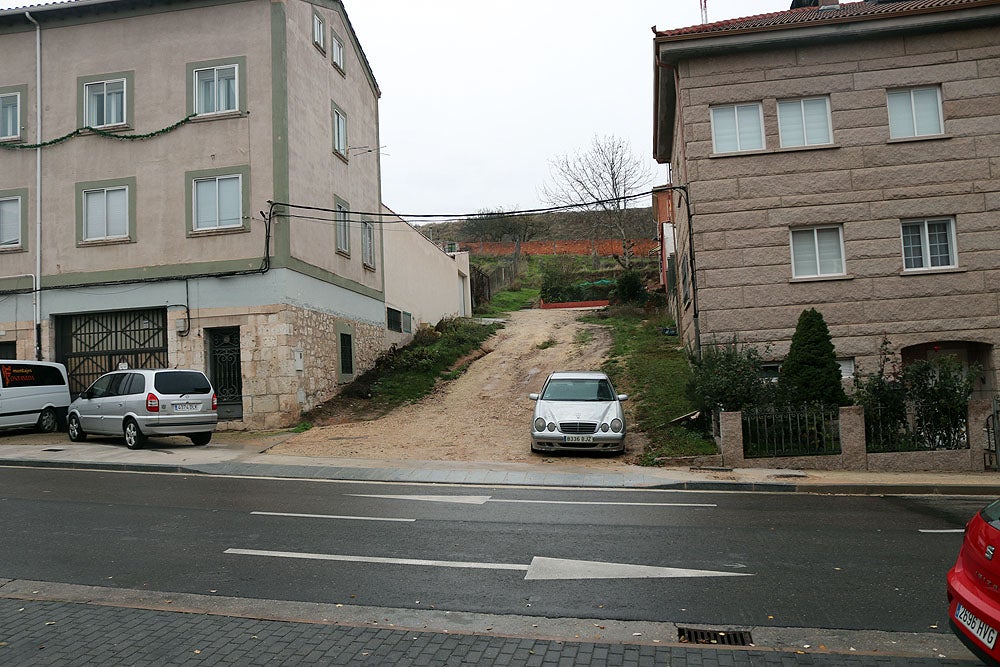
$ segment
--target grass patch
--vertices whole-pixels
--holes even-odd
[[[539,299],[540,289],[535,287],[522,287],[518,289],[501,291],[494,295],[490,301],[477,307],[476,315],[484,316],[496,316],[523,309],[530,308]]]
[[[594,338],[594,334],[592,330],[586,329],[582,329],[577,331],[574,337],[574,343],[583,345],[592,342]]]
[[[302,433],[309,430],[313,427],[312,423],[308,421],[301,421],[294,427],[290,430],[294,433]]]
[[[558,343],[554,338],[549,338],[536,346],[538,350],[543,350],[552,347]]]
[[[685,387],[691,375],[685,351],[681,347],[678,337],[664,334],[663,330],[673,326],[673,321],[664,315],[650,315],[637,308],[611,308],[596,314],[583,317],[584,321],[610,326],[613,340],[610,356],[604,367],[619,391],[627,392],[634,403],[636,425],[649,439],[649,445],[639,461],[645,465],[655,465],[654,458],[717,454],[715,442],[700,432],[668,424],[672,420],[695,409],[685,395]]]

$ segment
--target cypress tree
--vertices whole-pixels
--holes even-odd
[[[779,391],[787,401],[797,403],[816,403],[832,406],[842,406],[850,403],[843,389],[840,370],[829,330],[822,315],[814,307],[802,312],[793,335],[788,355],[782,365],[779,377]]]

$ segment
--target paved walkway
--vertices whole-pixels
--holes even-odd
[[[543,638],[589,635],[548,633],[537,625],[569,619],[531,619],[532,627],[509,627],[506,632],[469,626],[462,633],[421,630],[421,623],[398,624],[388,628],[328,611],[312,617],[297,609],[281,615],[274,612],[288,602],[209,599],[183,606],[161,593],[94,589],[74,594],[67,585],[0,580],[0,665],[247,665],[251,664],[452,665],[513,665],[840,666],[969,666],[977,664],[948,633],[885,638],[886,651],[860,654],[848,647],[812,646],[806,633],[793,642],[774,642],[787,648],[717,647],[673,643],[671,638],[648,641],[649,633],[621,632],[592,641]],[[297,478],[434,483],[828,493],[1000,495],[1000,474],[912,473],[888,474],[749,469],[742,470],[638,467],[588,468],[568,457],[543,464],[509,464],[302,458],[264,453],[288,434],[260,435],[222,432],[207,447],[195,447],[180,439],[155,440],[147,450],[131,451],[118,441],[104,439],[72,444],[60,434],[0,434],[0,466],[36,466]],[[928,644],[916,651],[917,639]]]

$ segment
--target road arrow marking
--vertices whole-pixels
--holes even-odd
[[[330,515],[311,514],[299,513],[288,513],[257,511],[251,511],[252,515],[274,516],[304,518],[330,519],[349,520],[375,521],[394,522],[415,522],[417,519],[409,518],[392,518],[376,517],[354,516]]]
[[[752,574],[651,566],[539,557],[534,557],[529,565],[498,563],[488,563],[381,557],[242,549],[231,548],[226,550],[225,554],[381,564],[406,565],[474,569],[526,571],[524,580],[569,580],[592,579],[716,577],[752,576]]]
[[[365,494],[344,494],[353,497],[373,498],[397,500],[438,502],[481,505],[488,502],[503,503],[574,505],[621,506],[676,507],[717,507],[717,504],[695,503],[656,503],[593,501],[561,501],[510,499],[495,499],[490,496],[469,496],[429,495],[387,495]]]

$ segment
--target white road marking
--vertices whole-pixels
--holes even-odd
[[[591,561],[536,557],[528,565],[518,564],[470,562],[364,556],[259,550],[229,548],[225,554],[379,564],[424,566],[471,569],[525,571],[525,580],[558,580],[591,579],[719,577],[754,576],[749,573],[726,572]]]
[[[481,505],[488,502],[501,503],[512,503],[599,506],[638,506],[661,507],[717,507],[717,504],[697,503],[651,503],[629,502],[593,501],[561,501],[539,500],[495,499],[490,496],[438,495],[387,495],[365,494],[344,494],[349,496],[398,500],[438,502]]]
[[[376,517],[354,516],[330,515],[311,514],[299,513],[288,513],[257,511],[252,511],[251,515],[259,515],[306,518],[329,519],[354,520],[371,521],[400,522],[415,522],[417,519],[407,518],[392,518]]]
[[[918,532],[923,533],[964,533],[966,529],[962,528],[956,529],[919,529]]]

